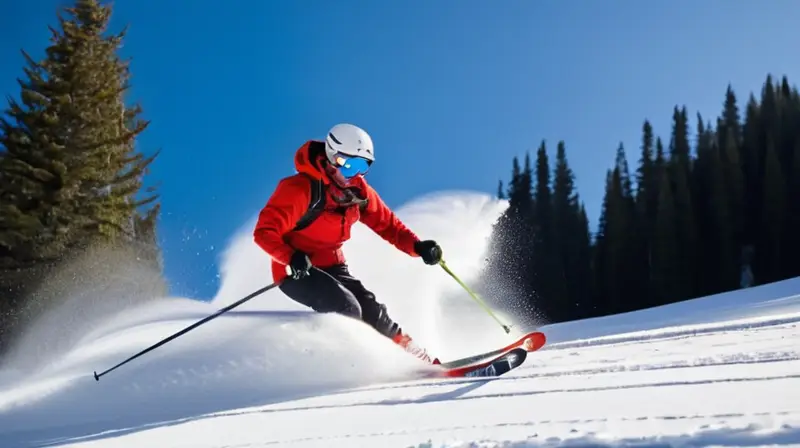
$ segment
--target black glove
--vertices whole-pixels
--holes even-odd
[[[442,249],[435,241],[429,240],[419,241],[414,244],[414,250],[422,259],[427,265],[434,265],[440,263],[442,256]]]
[[[304,252],[297,251],[291,256],[290,262],[287,266],[287,274],[292,278],[296,280],[308,276],[312,265],[309,258]]]

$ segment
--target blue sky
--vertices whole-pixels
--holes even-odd
[[[542,1],[492,2],[468,0],[381,2],[363,0],[235,1],[226,6],[207,0],[117,2],[111,30],[130,25],[123,53],[132,58],[133,86],[130,99],[140,103],[151,125],[139,140],[143,151],[163,150],[152,171],[151,180],[160,183],[164,213],[159,227],[171,292],[205,300],[217,290],[217,260],[231,235],[261,208],[278,179],[293,172],[292,156],[297,147],[309,138],[319,138],[336,122],[353,122],[365,128],[375,139],[377,161],[369,179],[392,207],[425,193],[445,189],[469,189],[495,193],[498,180],[509,178],[512,157],[534,151],[544,138],[553,156],[556,141],[563,139],[594,228],[602,199],[604,177],[620,140],[625,144],[632,170],[636,166],[642,120],[650,118],[658,135],[668,139],[672,106],[686,104],[693,120],[697,110],[709,119],[720,113],[725,87],[730,82],[741,98],[760,89],[767,73],[787,75],[794,84],[800,76],[800,60],[795,56],[800,30],[796,25],[800,1],[736,2],[730,0],[680,1]],[[48,41],[47,25],[55,25],[55,8],[70,2],[50,0],[24,2],[4,0],[0,20],[0,92],[17,96],[15,79],[22,74],[20,47],[39,57]]]

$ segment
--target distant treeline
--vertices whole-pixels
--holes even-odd
[[[544,142],[539,148],[532,166],[529,154],[522,165],[514,158],[511,179],[506,189],[501,181],[498,195],[511,203],[495,226],[486,273],[494,295],[510,309],[535,322],[557,322],[630,311],[784,279],[800,275],[800,95],[784,76],[779,83],[768,75],[759,98],[751,94],[741,114],[735,93],[728,85],[720,117],[710,122],[697,114],[693,139],[686,107],[675,107],[672,114],[672,131],[666,144],[654,134],[650,122],[644,120],[636,172],[631,174],[622,143],[618,146],[614,167],[607,172],[603,204],[597,232],[591,234],[587,215],[574,186],[575,178],[567,162],[565,143],[558,142],[552,171]]]
[[[162,290],[161,257],[156,241],[156,223],[159,212],[158,197],[153,190],[144,186],[145,176],[156,155],[146,156],[136,150],[136,138],[149,124],[139,118],[140,107],[127,105],[124,98],[130,77],[128,63],[117,54],[125,33],[106,34],[111,9],[91,0],[79,0],[58,15],[59,30],[51,26],[51,40],[42,60],[36,60],[23,51],[19,98],[10,97],[0,122],[0,352],[30,318],[82,289],[99,288],[98,295],[110,294],[109,285],[121,282],[133,267],[144,265],[154,274],[147,285],[129,284],[126,289]],[[79,320],[63,324],[67,326],[81,325]]]

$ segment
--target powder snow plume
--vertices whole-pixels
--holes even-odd
[[[351,272],[387,306],[390,314],[407,332],[436,355],[449,358],[478,350],[473,343],[480,343],[483,347],[491,348],[508,339],[496,322],[479,307],[456,282],[439,267],[426,266],[419,258],[411,258],[383,240],[363,225],[353,227],[352,239],[346,243],[344,248]],[[475,281],[483,265],[493,225],[508,203],[484,194],[468,192],[441,192],[422,197],[397,209],[399,218],[422,239],[434,239],[441,245],[448,265],[467,285]],[[246,224],[230,245],[223,258],[222,286],[213,303],[221,308],[271,281],[268,256],[252,242],[253,221]],[[265,310],[302,310],[306,308],[288,300],[280,291],[269,291],[247,308]]]
[[[163,338],[212,313],[271,281],[268,257],[252,242],[252,219],[232,239],[221,263],[222,287],[210,303],[171,297],[127,307],[118,312],[93,316],[77,313],[67,303],[43,317],[53,323],[68,315],[66,327],[26,336],[16,353],[30,353],[29,348],[47,346],[50,340],[69,333],[71,346],[24,370],[10,361],[0,372],[0,433],[23,437],[26,431],[47,435],[41,423],[56,420],[58,425],[87,429],[104,427],[115,422],[138,425],[259,404],[377,382],[407,379],[422,364],[362,323],[341,316],[316,314],[294,303],[277,290],[270,291],[227,314],[135,360],[96,382],[91,373],[110,367]],[[418,258],[408,257],[359,223],[345,249],[352,272],[373,290],[403,328],[437,356],[447,358],[493,346],[510,338],[439,266],[427,266]],[[481,269],[492,226],[508,204],[484,194],[468,192],[445,192],[422,197],[397,209],[398,216],[423,239],[435,239],[442,245],[447,263],[467,284],[474,280]],[[115,297],[95,297],[112,303]]]

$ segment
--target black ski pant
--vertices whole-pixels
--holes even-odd
[[[377,302],[374,294],[363,286],[362,282],[351,275],[346,264],[329,267],[323,268],[312,267],[308,276],[298,279],[287,278],[279,287],[282,292],[295,301],[321,313],[333,312],[361,320],[374,328],[380,333],[390,338],[394,337],[400,330],[398,325],[389,317],[385,305]]]

